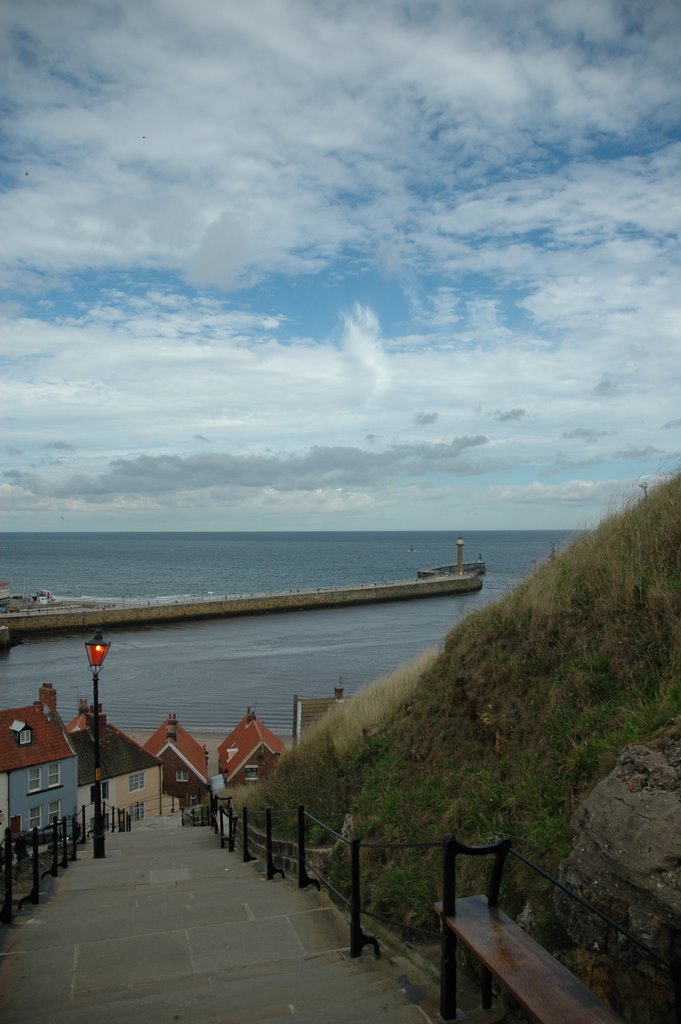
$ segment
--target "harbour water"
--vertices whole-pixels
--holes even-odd
[[[293,695],[330,695],[341,677],[347,695],[358,691],[373,679],[441,644],[454,623],[514,587],[533,566],[570,538],[565,531],[473,532],[464,536],[466,561],[483,557],[488,567],[480,593],[389,604],[121,630],[106,634],[112,645],[100,682],[100,699],[111,720],[126,729],[155,727],[172,710],[187,728],[229,730],[251,705],[276,732],[290,732]],[[12,593],[31,593],[47,588],[58,598],[112,601],[201,598],[212,594],[275,593],[299,589],[414,578],[418,568],[456,562],[456,535],[452,533],[347,533],[93,534],[0,534],[0,577],[9,580]],[[40,683],[48,680],[57,687],[60,712],[67,719],[76,713],[79,697],[91,697],[91,682],[81,636],[37,636],[0,655],[0,703],[7,708],[35,701]]]

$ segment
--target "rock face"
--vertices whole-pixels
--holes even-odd
[[[562,882],[598,907],[668,962],[675,953],[681,955],[681,719],[677,721],[646,744],[624,748],[612,773],[599,783],[578,810],[578,833],[571,853],[561,867]],[[556,905],[570,937],[582,948],[570,954],[572,968],[605,997],[626,1019],[637,1024],[674,1024],[673,991],[668,970],[574,901],[561,895]]]

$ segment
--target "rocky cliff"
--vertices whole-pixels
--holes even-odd
[[[646,743],[627,747],[619,755],[614,770],[596,786],[579,810],[576,836],[570,856],[562,865],[562,881],[610,915],[667,961],[681,953],[681,718]],[[590,975],[591,985],[616,1006],[627,1006],[627,1017],[639,1024],[662,1024],[676,1019],[672,1009],[672,988],[668,972],[656,965],[654,960],[595,917],[578,908],[572,901],[560,896],[558,910],[572,939],[581,947],[569,955],[581,976]]]

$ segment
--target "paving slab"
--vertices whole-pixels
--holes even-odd
[[[266,879],[261,863],[244,864],[239,854],[220,849],[219,839],[208,828],[180,828],[178,815],[138,822],[131,833],[106,835],[106,858],[93,860],[91,846],[81,848],[77,861],[41,885],[41,903],[24,906],[11,926],[0,927],[0,1018],[4,1024],[76,1024],[97,1019],[98,1024],[179,1024],[241,1024],[287,1020],[372,1024],[373,1020],[404,1024],[436,1020],[437,993],[421,988],[387,957],[376,962],[368,949],[360,959],[349,959],[349,923],[325,894],[312,889],[300,892],[294,879]]]

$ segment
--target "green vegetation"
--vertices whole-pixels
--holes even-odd
[[[283,758],[277,776],[257,794],[263,805],[292,807],[300,803],[338,830],[350,823],[351,833],[371,841],[437,840],[452,831],[464,842],[475,843],[507,835],[521,851],[554,873],[573,836],[573,813],[581,798],[610,770],[621,747],[646,737],[675,717],[681,709],[681,475],[677,474],[576,540],[564,551],[553,554],[506,598],[477,612],[449,632],[444,649],[378,682],[366,692],[333,711],[301,745]],[[377,909],[412,923],[429,921],[430,902],[439,895],[440,853],[436,850],[416,857],[372,850],[364,889]],[[480,886],[478,860],[471,865],[467,884]],[[518,868],[511,869],[505,899],[512,898]],[[536,918],[546,917],[546,901],[536,899]],[[527,900],[527,878],[517,888]]]

